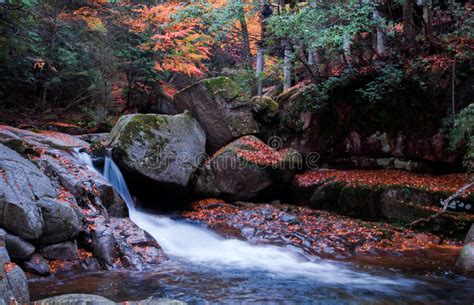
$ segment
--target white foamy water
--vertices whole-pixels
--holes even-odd
[[[209,230],[173,220],[167,217],[148,214],[135,208],[134,203],[121,172],[110,156],[106,156],[104,175],[126,202],[129,208],[130,219],[141,228],[155,238],[168,256],[178,258],[184,261],[208,266],[225,268],[259,270],[266,271],[279,276],[303,276],[313,278],[318,281],[333,284],[344,284],[367,288],[373,290],[387,290],[387,286],[412,286],[415,281],[401,278],[392,279],[384,277],[371,275],[367,273],[354,271],[344,265],[320,259],[310,261],[294,248],[262,245],[256,245],[240,240],[224,238]]]

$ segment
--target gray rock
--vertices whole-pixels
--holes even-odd
[[[30,299],[29,294],[28,283],[25,274],[19,266],[14,266],[10,271],[6,273],[7,278],[13,296],[17,303],[28,303]]]
[[[44,257],[48,259],[66,260],[73,260],[78,259],[78,249],[76,241],[68,241],[70,242],[65,242],[47,246],[40,250],[40,254]]]
[[[210,152],[216,151],[223,146],[235,139],[245,135],[254,134],[259,132],[258,126],[252,115],[252,107],[248,100],[241,95],[241,90],[233,81],[226,77],[217,77],[200,81],[178,92],[174,97],[175,104],[178,111],[182,112],[186,110],[190,111],[193,117],[197,119],[205,131],[207,136],[207,147]]]
[[[35,304],[42,305],[115,305],[115,303],[110,300],[103,297],[97,295],[87,294],[68,294],[66,295],[56,296],[41,300],[35,302]]]
[[[22,267],[23,270],[34,274],[42,276],[46,276],[50,274],[50,267],[46,260],[40,255],[39,254],[35,254],[27,261],[23,262]]]
[[[0,240],[0,303],[5,302],[3,303],[11,304],[12,302],[16,302],[25,303],[29,302],[29,295],[28,284],[24,273],[21,268],[11,262],[10,258],[6,249],[3,244],[4,244],[3,240]],[[4,231],[0,229],[0,236],[5,236]]]
[[[469,275],[474,275],[474,242],[470,242],[470,243],[465,244],[461,252],[456,264],[456,270],[461,273]]]
[[[128,304],[133,305],[186,305],[187,303],[177,300],[170,299],[166,298],[162,298],[152,297],[147,299],[139,301],[133,302],[127,302]]]
[[[89,133],[91,134],[86,134],[75,136],[78,138],[83,141],[90,143],[96,142],[100,142],[105,141],[108,135],[108,133]]]
[[[22,157],[16,152],[0,143],[0,226],[20,237],[27,240],[32,240],[38,238],[42,231],[43,223],[40,209],[34,203],[34,201],[44,197],[53,197],[57,195],[48,177],[42,172],[32,163]]]
[[[176,191],[186,190],[192,180],[194,172],[202,160],[202,156],[205,151],[205,134],[198,122],[191,117],[188,113],[171,116],[167,115],[139,114],[122,116],[111,132],[105,145],[112,147],[113,157],[121,168],[140,177],[145,180],[157,183],[164,188]]]
[[[268,195],[270,192],[282,190],[281,186],[286,183],[291,179],[293,172],[300,162],[299,155],[290,150],[280,154],[274,151],[257,138],[253,136],[245,136],[231,143],[223,148],[205,163],[203,167],[199,169],[198,176],[195,188],[195,192],[206,196],[219,197],[223,197],[230,200],[246,200],[261,196]],[[257,156],[262,159],[262,163],[258,160],[252,160],[252,156]],[[257,147],[267,147],[263,152]],[[250,159],[246,159],[245,155],[251,155]],[[266,163],[267,160],[272,160],[272,163]]]
[[[55,244],[73,239],[78,235],[81,229],[81,225],[77,216],[73,208],[66,202],[60,202],[60,201],[48,198],[45,198],[37,202],[37,206],[41,207],[44,223],[42,235],[40,239],[42,244]]]
[[[117,243],[114,237],[112,229],[105,224],[101,223],[96,223],[94,231],[92,233],[92,240],[93,252],[94,256],[98,259],[101,265],[105,269],[110,269],[113,265],[115,259],[119,257],[119,254],[117,250]]]
[[[35,250],[35,247],[29,243],[17,236],[10,234],[6,231],[5,238],[5,242],[8,253],[11,258],[17,260],[28,260],[33,254]]]

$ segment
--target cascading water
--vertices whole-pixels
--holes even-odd
[[[295,249],[284,247],[255,245],[235,239],[226,239],[208,230],[188,224],[175,221],[167,217],[148,214],[135,208],[133,200],[130,194],[124,178],[109,152],[105,159],[104,176],[114,187],[128,205],[130,218],[137,225],[155,238],[168,256],[178,258],[192,263],[221,268],[237,268],[251,270],[264,270],[282,276],[305,276],[315,278],[319,281],[329,283],[359,285],[364,286],[370,284],[374,290],[377,287],[391,284],[402,285],[408,284],[410,281],[393,280],[353,271],[341,265],[322,261],[311,261]]]
[[[59,294],[76,293],[93,293],[107,297],[117,302],[128,300],[141,300],[154,296],[174,298],[196,304],[244,303],[287,304],[448,304],[468,304],[474,294],[474,281],[464,277],[454,276],[418,275],[387,269],[369,268],[306,256],[296,248],[254,245],[244,241],[224,238],[210,231],[182,221],[176,221],[164,216],[153,215],[140,210],[139,206],[135,206],[122,174],[109,153],[106,158],[104,175],[127,203],[131,220],[154,237],[170,259],[162,263],[159,268],[145,272],[129,271],[114,271],[80,274],[60,280],[54,277],[44,279],[30,280],[30,293],[35,300]],[[72,153],[81,164],[94,171],[92,159],[84,150],[76,149]],[[89,173],[92,180],[95,174]]]
[[[111,154],[111,150],[107,150],[107,154],[104,163],[104,176],[111,184],[120,195],[124,201],[125,201],[130,212],[135,211],[135,207],[133,199],[129,191],[128,187],[124,178],[120,170],[113,160]]]

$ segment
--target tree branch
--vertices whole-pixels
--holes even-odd
[[[428,222],[434,219],[444,213],[447,209],[450,203],[454,200],[460,197],[465,191],[474,186],[474,178],[472,178],[470,182],[462,187],[457,191],[453,194],[447,198],[441,201],[442,206],[441,210],[436,213],[425,218],[421,218],[414,221],[409,224],[409,228],[411,229],[413,225],[417,224],[421,222]]]

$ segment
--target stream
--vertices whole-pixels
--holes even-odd
[[[296,248],[266,245],[257,245],[237,239],[227,239],[207,229],[162,215],[148,213],[135,206],[120,170],[111,158],[106,157],[104,175],[116,189],[127,203],[132,221],[155,238],[170,259],[159,266],[159,270],[143,272],[125,271],[112,271],[86,274],[60,275],[46,279],[35,279],[30,281],[30,289],[33,300],[64,293],[92,293],[101,295],[116,301],[139,300],[154,296],[173,298],[196,304],[207,303],[254,303],[369,304],[419,304],[426,303],[447,304],[471,304],[474,299],[474,281],[455,274],[435,275],[408,274],[396,269],[362,266],[352,263],[331,261],[308,255]],[[85,153],[78,157],[88,164],[92,164]]]

